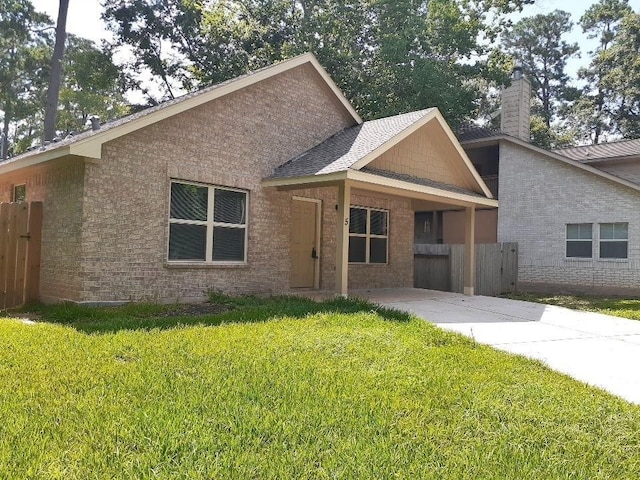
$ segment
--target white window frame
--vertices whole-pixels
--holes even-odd
[[[593,259],[593,244],[594,240],[593,223],[585,222],[581,222],[579,223],[569,223],[565,224],[565,258],[569,260],[588,260]],[[591,245],[591,253],[589,257],[585,257],[571,256],[568,255],[568,241],[575,242],[589,242]],[[568,235],[568,227],[571,225],[589,225],[591,228],[591,239],[569,238]]]
[[[628,244],[629,240],[629,226],[628,222],[604,222],[597,225],[599,226],[598,231],[599,236],[598,239],[598,259],[605,261],[628,260],[629,256]],[[627,255],[624,257],[601,257],[601,247],[603,242],[625,242],[627,245]],[[614,231],[614,237],[615,235],[615,225],[627,225],[627,237],[624,239],[602,239],[602,225],[613,225]]]
[[[171,179],[169,183],[168,196],[168,218],[166,250],[166,259],[169,264],[226,265],[246,265],[248,257],[249,204],[249,191],[236,188],[190,181],[175,179]],[[205,260],[189,259],[183,260],[169,259],[170,227],[173,224],[199,225],[207,227],[206,237],[205,254]],[[208,188],[207,221],[179,219],[171,218],[171,186],[175,183]],[[244,257],[242,261],[217,260],[213,260],[214,227],[237,228],[244,228]],[[221,190],[245,193],[246,203],[245,224],[233,224],[214,221],[214,212],[215,190]]]
[[[365,238],[365,262],[349,262],[349,264],[356,265],[389,265],[389,221],[390,215],[388,209],[379,208],[356,205],[350,205],[350,213],[352,208],[365,210],[367,211],[366,224],[366,233],[362,234],[353,233],[349,232],[349,238],[356,237]],[[381,238],[386,239],[386,262],[382,263],[375,262],[375,263],[370,262],[370,238]],[[386,213],[386,227],[387,235],[381,235],[371,234],[371,211],[378,211]]]

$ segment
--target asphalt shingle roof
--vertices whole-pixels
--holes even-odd
[[[390,140],[434,110],[433,108],[365,122],[359,125],[342,130],[318,145],[277,167],[269,178],[284,178],[327,174],[344,171],[385,143]]]
[[[91,137],[133,121],[169,107],[218,89],[246,78],[255,75],[271,68],[279,64],[275,64],[252,71],[248,73],[214,85],[201,89],[161,103],[155,106],[147,108],[135,113],[116,119],[104,123],[99,130],[95,130],[89,129],[56,142],[52,142],[43,146],[37,147],[22,154],[10,158],[5,162],[12,162],[21,158],[66,146]]]
[[[456,132],[457,137],[460,142],[490,138],[502,135],[499,131],[489,128],[480,126],[470,123],[466,123],[461,125],[460,125]]]
[[[579,162],[587,163],[593,161],[605,160],[611,158],[640,156],[640,138],[633,140],[625,140],[601,144],[567,148],[554,150],[553,152]]]

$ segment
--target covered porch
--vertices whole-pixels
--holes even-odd
[[[433,108],[368,122],[346,129],[282,165],[261,182],[263,186],[285,192],[306,191],[310,189],[337,189],[335,226],[335,236],[330,242],[335,251],[323,254],[335,254],[335,294],[348,296],[350,270],[360,242],[353,239],[363,232],[357,230],[362,227],[353,224],[355,210],[376,210],[372,206],[354,204],[354,198],[362,199],[362,193],[371,197],[401,199],[411,207],[410,225],[396,223],[386,214],[387,225],[392,235],[395,228],[410,229],[413,236],[413,215],[415,211],[438,210],[460,210],[465,212],[465,259],[464,294],[474,295],[475,267],[475,217],[477,208],[497,207],[498,204],[459,144],[451,130],[437,109]],[[366,257],[368,262],[370,251],[374,250],[373,241],[369,244],[372,227],[366,224]],[[388,257],[381,253],[379,260],[388,261]],[[392,244],[387,244],[388,251],[396,247]],[[367,211],[367,220],[372,215]]]
[[[403,198],[410,201],[412,211],[442,209],[457,209],[465,212],[465,248],[464,293],[468,295],[474,295],[475,269],[475,217],[477,208],[496,205],[497,201],[450,186],[418,178],[405,178],[401,175],[382,171],[361,171],[349,170],[341,173],[319,178],[271,181],[266,185],[293,192],[304,189],[330,187],[337,188],[335,236],[335,282],[334,293],[346,297],[349,293],[349,259],[350,237],[353,233],[351,221],[354,193],[390,197]],[[400,228],[392,220],[389,229]],[[392,251],[396,247],[392,242],[388,247]]]

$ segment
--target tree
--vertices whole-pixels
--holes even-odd
[[[116,38],[116,44],[130,46],[136,59],[128,71],[140,70],[143,66],[159,78],[166,98],[174,97],[177,86],[188,90],[219,82],[307,51],[313,51],[365,119],[431,106],[439,106],[450,121],[455,122],[466,116],[472,116],[476,107],[477,85],[471,80],[484,77],[490,72],[482,59],[487,53],[485,44],[477,39],[482,35],[492,38],[504,26],[505,16],[532,0],[354,0],[339,2],[332,0],[123,0],[106,0],[104,17]]]
[[[0,0],[0,108],[3,120],[0,149],[2,159],[7,159],[18,134],[21,121],[30,116],[36,111],[39,98],[39,93],[42,89],[44,77],[43,73],[46,54],[46,44],[50,20],[45,15],[37,13],[29,0]]]
[[[602,136],[612,133],[615,127],[612,120],[611,101],[612,92],[606,88],[603,79],[612,66],[607,60],[609,48],[613,45],[622,19],[633,12],[628,4],[628,0],[601,0],[589,8],[581,18],[579,24],[590,39],[598,39],[599,44],[595,51],[589,52],[591,59],[589,66],[580,70],[578,74],[579,78],[587,82],[572,110],[572,116],[575,120],[575,124],[581,138],[590,141],[594,144],[598,144]]]
[[[0,113],[2,120],[2,152],[4,158],[23,152],[32,146],[35,140],[43,138],[44,119],[47,99],[46,97],[50,63],[54,46],[52,22],[47,16],[37,13],[29,0],[0,0]],[[60,107],[57,117],[56,129],[64,136],[72,131],[83,130],[88,116],[95,113],[105,120],[121,116],[129,110],[123,95],[124,87],[123,80],[108,51],[101,50],[91,41],[70,35],[68,41],[69,47],[62,60],[60,90]]]
[[[610,48],[600,55],[601,66],[603,73],[600,83],[604,91],[608,93],[609,108],[615,131],[627,138],[640,138],[640,14],[630,13],[623,18]]]
[[[56,27],[55,45],[52,53],[47,96],[47,100],[44,123],[44,140],[52,140],[55,136],[56,132],[55,130],[60,88],[62,80],[62,64],[66,40],[66,25],[69,2],[69,0],[59,0],[59,8]]]
[[[96,115],[103,121],[123,116],[129,112],[129,108],[123,96],[123,82],[118,68],[114,65],[110,53],[100,49],[91,41],[70,34],[63,64],[63,78],[59,98],[60,107],[57,118],[56,129],[63,137],[70,133],[83,130],[90,116]]]
[[[506,33],[503,38],[503,44],[508,52],[521,64],[532,83],[532,89],[539,103],[536,113],[541,116],[547,129],[551,128],[552,123],[557,117],[562,107],[576,93],[568,87],[569,78],[565,71],[567,60],[574,56],[578,53],[578,44],[565,42],[562,37],[572,29],[572,24],[569,13],[560,10],[556,10],[549,14],[524,18],[515,24],[512,30]]]

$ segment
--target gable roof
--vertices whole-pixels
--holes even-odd
[[[436,109],[432,108],[366,122],[356,126],[342,130],[318,145],[276,168],[270,178],[283,178],[327,174],[346,170],[398,135],[403,131]]]
[[[597,162],[599,161],[640,157],[640,139],[624,140],[594,145],[589,145],[576,147],[572,147],[554,150],[555,153],[559,154],[582,163]]]
[[[317,183],[328,181],[377,176],[425,187],[435,188],[470,197],[487,199],[493,202],[492,194],[473,166],[437,108],[422,110],[366,122],[343,130],[307,151],[276,168],[272,174],[262,181],[265,186],[286,186]],[[424,183],[424,179],[373,168],[366,168],[371,162],[429,122],[437,122],[451,143],[468,172],[481,193],[437,182]]]
[[[162,120],[247,87],[305,64],[311,65],[323,80],[331,91],[356,123],[363,123],[361,118],[312,53],[306,53],[301,55],[212,86],[182,96],[122,118],[107,122],[98,130],[89,130],[74,136],[27,152],[0,163],[0,174],[68,155],[74,155],[100,159],[102,144]]]
[[[567,156],[559,154],[555,151],[546,150],[514,137],[499,132],[496,136],[462,142],[466,146],[470,147],[475,145],[482,146],[498,141],[505,141],[514,144],[552,159],[559,161],[616,183],[640,192],[640,184],[629,181],[615,175],[611,174],[585,163],[572,159]]]

